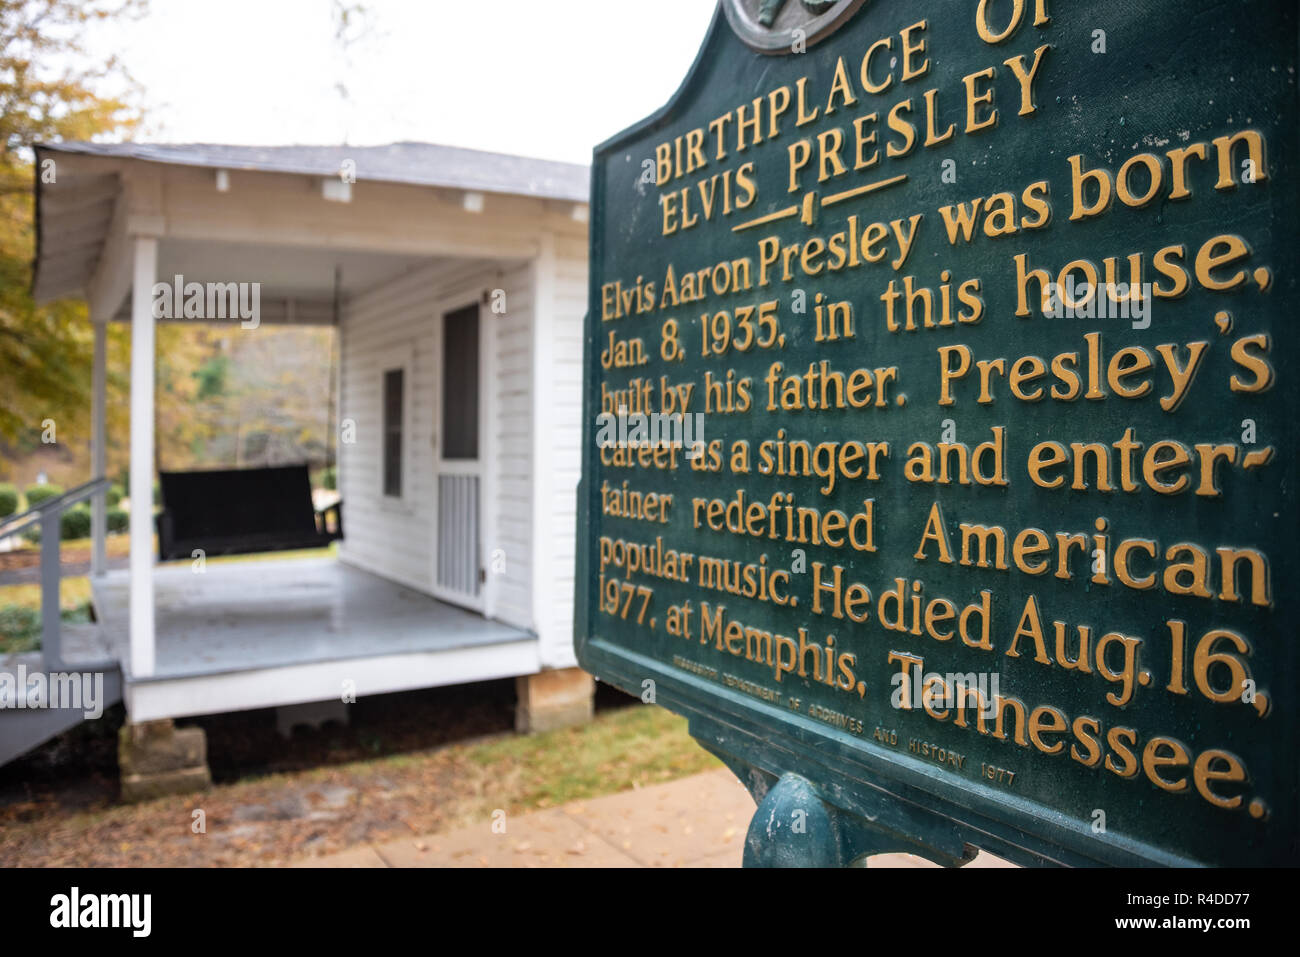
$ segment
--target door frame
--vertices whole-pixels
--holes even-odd
[[[495,525],[490,504],[495,493],[495,447],[490,431],[495,415],[495,394],[491,386],[495,372],[495,359],[481,292],[475,292],[439,299],[435,311],[433,417],[431,432],[433,475],[432,536],[430,554],[430,590],[433,595],[443,601],[491,617],[495,608],[496,584],[490,570],[491,562],[489,544],[495,540]],[[444,460],[442,456],[444,343],[446,316],[471,306],[478,307],[479,343],[479,403],[478,459],[471,464],[464,460]],[[480,579],[477,599],[438,585],[440,524],[440,478],[445,475],[475,475],[479,478],[478,521]]]

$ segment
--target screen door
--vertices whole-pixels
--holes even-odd
[[[439,427],[436,434],[437,516],[435,559],[435,592],[443,599],[478,610],[482,610],[483,568],[482,558],[483,406],[481,392],[483,385],[479,306],[475,304],[443,315],[440,327]]]

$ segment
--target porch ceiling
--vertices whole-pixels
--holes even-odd
[[[428,257],[360,251],[293,247],[165,238],[159,242],[158,280],[165,283],[180,275],[186,283],[259,283],[265,321],[332,324],[336,269],[340,296],[344,300],[390,281],[412,269],[430,262]],[[130,320],[129,296],[113,319],[121,321]]]
[[[165,239],[160,243],[158,273],[163,281],[179,273],[192,281],[245,281],[262,283],[264,289],[277,295],[307,297],[333,296],[336,268],[340,273],[341,294],[351,296],[387,281],[428,260],[423,257],[356,251],[342,251],[273,246],[259,246],[218,242]]]
[[[118,316],[131,287],[134,238],[160,238],[158,278],[181,274],[197,282],[262,282],[263,299],[334,301],[334,268],[341,265],[344,297],[380,284],[423,258],[505,262],[537,256],[537,232],[546,222],[584,221],[588,175],[586,167],[419,144],[366,148],[255,148],[126,144],[61,143],[36,145],[37,256],[33,266],[33,294],[39,303],[71,295],[86,298],[96,319]],[[344,170],[355,172],[356,196],[326,190]]]
[[[115,172],[85,171],[69,164],[63,169],[56,168],[53,182],[42,184],[39,179],[43,172],[38,164],[37,213],[37,229],[41,242],[34,273],[33,294],[38,302],[47,302],[62,296],[80,292],[99,259],[109,233],[121,189],[120,176]]]

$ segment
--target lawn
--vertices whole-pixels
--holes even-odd
[[[337,852],[362,843],[441,832],[478,823],[488,829],[498,808],[509,816],[675,779],[721,766],[688,736],[685,721],[657,707],[635,704],[600,712],[592,723],[578,728],[532,736],[504,734],[415,753],[241,781],[195,795],[160,799],[146,804],[68,812],[48,795],[32,794],[26,802],[0,807],[0,866],[260,866]],[[194,833],[200,816],[205,830]]]
[[[38,650],[40,646],[41,616],[41,591],[39,583],[20,584],[0,586],[0,655]],[[64,621],[88,621],[91,598],[90,580],[83,576],[62,579],[60,583],[60,607]]]

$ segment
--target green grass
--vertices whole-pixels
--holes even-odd
[[[635,705],[605,713],[590,725],[540,735],[503,738],[472,748],[466,758],[487,769],[525,764],[528,772],[514,798],[523,807],[547,807],[629,789],[635,785],[670,780],[719,767],[721,763],[686,735],[685,721],[658,707]]]
[[[41,587],[36,582],[10,585],[0,586],[0,606],[15,605],[39,611],[41,602]],[[89,579],[84,576],[62,578],[60,585],[60,606],[65,612],[73,610],[89,603],[91,599],[91,589]]]
[[[40,612],[41,604],[40,585],[35,583],[0,586],[0,654],[18,653],[38,650],[40,646],[41,619]],[[85,622],[90,620],[91,589],[89,581],[86,577],[64,578],[60,584],[60,605],[62,620],[70,622]]]
[[[129,535],[121,532],[106,534],[106,551],[109,557],[123,557],[129,554]],[[90,551],[93,546],[93,539],[87,538],[65,539],[61,541],[61,549],[65,551],[74,550]],[[39,542],[20,545],[15,551],[24,551],[39,552],[40,548]]]

